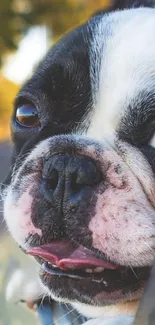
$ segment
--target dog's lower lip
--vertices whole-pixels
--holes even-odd
[[[97,271],[95,274],[94,272],[92,277],[91,275],[93,274],[87,274],[87,272],[85,272],[85,275],[83,270],[81,270],[81,274],[79,270],[77,271],[70,272],[68,271],[64,271],[60,269],[59,269],[54,265],[49,266],[51,265],[47,262],[44,262],[41,267],[40,274],[45,272],[47,274],[60,277],[66,277],[71,279],[82,280],[88,279],[92,281],[92,282],[96,282],[99,283],[103,281],[102,275],[100,278],[94,277],[97,275]]]
[[[51,281],[55,281],[60,278],[63,278],[67,280],[84,281],[84,283],[89,283],[89,285],[93,284],[94,283],[99,284],[103,286],[105,291],[110,290],[112,292],[114,291],[110,289],[111,287],[111,283],[113,283],[112,286],[113,286],[115,281],[116,287],[116,289],[121,289],[124,283],[128,288],[138,284],[139,283],[147,280],[150,268],[151,267],[138,267],[134,269],[134,273],[133,271],[130,267],[126,267],[120,266],[116,269],[112,269],[110,270],[106,269],[101,272],[97,273],[93,272],[91,273],[87,273],[86,270],[81,269],[75,270],[69,270],[65,271],[58,268],[58,267],[47,262],[42,262],[42,263],[40,271],[40,275],[42,278],[45,274],[46,280],[48,275],[50,279],[54,279]]]
[[[82,276],[77,274],[74,274],[70,272],[65,272],[59,269],[53,269],[55,268],[51,269],[48,265],[48,263],[43,263],[41,268],[41,272],[43,271],[44,273],[44,270],[47,274],[51,275],[55,275],[60,277],[61,276],[70,278],[75,279],[77,279],[81,280],[85,278],[85,277]]]

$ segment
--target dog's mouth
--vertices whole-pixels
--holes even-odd
[[[82,246],[74,247],[67,241],[62,241],[58,242],[54,242],[37,247],[32,248],[27,251],[28,254],[37,257],[41,258],[41,265],[42,263],[41,272],[42,272],[52,276],[65,277],[78,280],[89,279],[93,282],[101,283],[105,283],[111,279],[115,281],[119,287],[120,283],[126,281],[131,283],[137,281],[143,281],[147,279],[149,272],[150,267],[138,267],[134,268],[117,265],[102,258],[96,257],[95,253],[88,249]]]

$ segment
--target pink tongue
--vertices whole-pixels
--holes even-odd
[[[55,242],[47,244],[45,244],[39,247],[35,247],[28,250],[27,252],[29,255],[36,256],[40,257],[46,261],[50,262],[49,263],[57,265],[57,267],[65,271],[71,269],[86,268],[90,268],[101,267],[107,269],[115,269],[118,267],[117,266],[111,263],[105,261],[96,257],[95,254],[86,248],[82,246],[80,246],[77,248],[72,247],[70,243],[66,241],[63,241],[59,242]]]

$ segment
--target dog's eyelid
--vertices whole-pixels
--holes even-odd
[[[15,111],[17,110],[19,106],[22,106],[27,105],[34,106],[38,111],[37,106],[32,100],[31,100],[27,98],[20,96],[21,97],[16,97],[14,101],[14,105]]]

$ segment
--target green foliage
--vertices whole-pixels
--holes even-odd
[[[84,21],[94,12],[102,8],[103,8],[109,4],[109,0],[0,0],[0,63],[2,63],[3,56],[6,52],[11,51],[17,48],[20,39],[30,26],[43,24],[47,26],[51,30],[53,35],[55,39],[59,38],[63,33]]]

